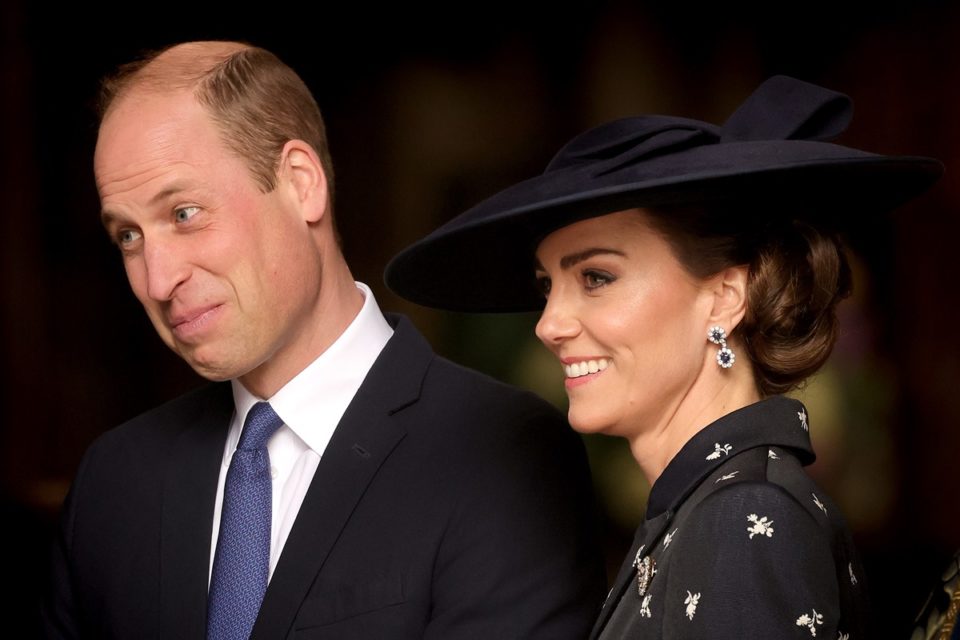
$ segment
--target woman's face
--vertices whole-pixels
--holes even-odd
[[[540,339],[560,360],[565,372],[565,385],[570,400],[569,421],[576,430],[630,437],[667,423],[693,388],[713,356],[706,338],[715,295],[679,264],[666,240],[649,226],[646,216],[637,209],[580,221],[551,233],[537,248],[537,274],[546,296],[546,306],[535,331]]]

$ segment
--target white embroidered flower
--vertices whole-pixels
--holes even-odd
[[[800,420],[802,428],[806,431],[809,431],[807,420],[807,414],[805,413],[805,409],[803,409],[797,414]]]
[[[827,510],[823,503],[821,502],[815,494],[811,493],[814,502],[819,509],[822,510],[825,515],[827,515]]]
[[[858,582],[856,577],[853,571],[852,564],[853,563],[848,563],[848,569],[851,585],[857,585]]]
[[[849,633],[846,633],[838,632],[838,636],[837,640],[849,640]]]
[[[739,472],[738,470],[721,476],[715,480],[715,484],[721,481],[729,480],[734,478]]]
[[[651,612],[649,606],[652,595],[648,593],[643,599],[641,604],[640,615],[646,617],[651,618]]]
[[[752,539],[756,535],[771,537],[774,532],[772,525],[773,521],[768,519],[766,516],[760,518],[755,514],[751,514],[746,518],[754,525],[746,529],[750,533],[749,538]]]
[[[816,625],[823,625],[823,615],[816,612],[816,610],[812,608],[812,616],[805,613],[800,616],[796,621],[796,626],[807,626],[812,636],[816,636]]]
[[[643,551],[645,547],[645,544],[642,544],[637,551],[633,565],[634,568],[638,568],[643,556]]]
[[[688,589],[687,593],[687,597],[684,602],[686,606],[685,614],[691,622],[696,612],[701,593],[693,594]]]
[[[722,446],[718,443],[715,443],[715,451],[706,456],[706,460],[714,460],[720,458],[721,454],[728,455],[732,449],[731,445],[727,443]]]
[[[768,453],[768,458],[770,459],[777,460],[780,458],[779,457],[775,451],[769,448]]]
[[[665,535],[663,545],[664,549],[666,549],[672,541],[674,534],[679,530],[675,528],[674,531]]]

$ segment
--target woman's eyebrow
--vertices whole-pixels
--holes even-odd
[[[561,269],[565,270],[581,262],[597,255],[610,254],[626,257],[626,254],[622,251],[610,248],[597,247],[587,249],[576,253],[565,256],[560,260],[560,265]]]

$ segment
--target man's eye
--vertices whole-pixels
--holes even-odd
[[[117,242],[122,247],[127,247],[141,238],[140,232],[132,229],[122,229],[117,235]]]
[[[184,222],[188,221],[200,211],[200,208],[196,206],[189,206],[176,209],[175,212],[175,218],[177,222]]]

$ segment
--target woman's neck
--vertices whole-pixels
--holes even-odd
[[[644,425],[635,436],[629,438],[631,451],[651,486],[685,444],[704,428],[725,415],[759,401],[761,397],[749,366],[742,366],[738,363],[730,369],[709,371],[702,375],[674,407],[667,412],[656,426]]]

